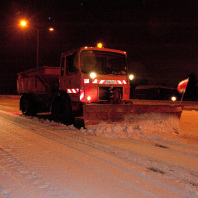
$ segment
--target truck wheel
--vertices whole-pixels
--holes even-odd
[[[21,98],[20,105],[21,110],[23,115],[31,116],[35,116],[36,114],[36,108],[34,104],[28,97],[23,97],[25,98]]]
[[[52,110],[52,118],[54,121],[63,123],[67,125],[70,125],[74,123],[74,118],[72,114],[72,110],[70,102],[66,100],[61,98],[57,98],[53,103]]]

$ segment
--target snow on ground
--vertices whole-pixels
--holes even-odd
[[[94,129],[78,129],[73,126],[67,126],[45,119],[41,116],[35,117],[30,117],[22,116],[18,109],[18,98],[7,97],[3,98],[0,97],[0,197],[42,197],[118,197],[198,197],[198,135],[197,129],[198,111],[184,111],[181,118],[179,134],[175,133],[155,131],[146,134],[142,128],[130,131],[126,126],[118,125],[113,126],[103,125],[104,131],[100,131],[98,126]]]

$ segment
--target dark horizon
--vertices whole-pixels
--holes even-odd
[[[165,84],[169,86],[176,87],[179,81],[193,74],[197,84],[198,70],[198,46],[197,48],[198,41],[197,37],[198,33],[198,2],[194,0],[188,1],[158,1],[154,0],[148,1],[144,0],[136,1],[124,1],[110,0],[106,1],[92,0],[60,1],[56,2],[51,0],[45,1],[40,0],[28,1],[23,0],[19,1],[13,1],[9,0],[1,4],[0,32],[1,38],[1,49],[0,47],[1,58],[0,93],[7,94],[16,92],[16,84],[17,72],[36,67],[36,29],[44,29],[51,25],[55,28],[55,32],[40,31],[39,65],[59,66],[59,59],[62,52],[74,48],[85,46],[95,46],[97,42],[103,42],[105,47],[126,51],[128,55],[129,69],[132,72],[138,77],[146,77],[150,84]],[[25,30],[18,28],[18,22],[21,17],[27,18],[32,27]]]

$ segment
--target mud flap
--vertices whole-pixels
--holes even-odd
[[[117,123],[124,124],[131,127],[131,129],[136,128],[141,126],[145,132],[149,132],[151,130],[169,131],[179,133],[179,124],[180,118],[182,111],[182,107],[178,105],[154,105],[132,104],[87,104],[83,106],[83,110],[84,118],[85,128],[89,128],[106,124],[108,125]]]

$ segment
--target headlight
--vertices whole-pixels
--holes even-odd
[[[92,101],[91,100],[91,96],[88,96],[87,99],[88,102]]]
[[[171,99],[172,101],[176,101],[177,98],[174,96],[172,96]]]
[[[129,77],[130,80],[133,80],[134,79],[134,75],[132,74],[130,74]]]
[[[90,76],[93,80],[96,76],[96,73],[92,72],[91,74],[90,72]]]

